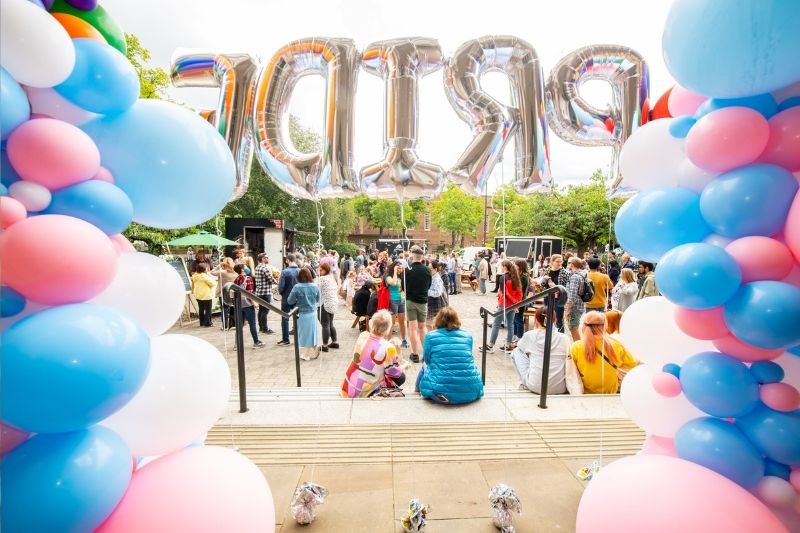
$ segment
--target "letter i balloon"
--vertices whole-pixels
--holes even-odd
[[[134,221],[160,228],[179,228],[201,223],[217,213],[231,197],[237,182],[233,157],[224,137],[203,119],[175,104],[141,99],[138,74],[125,55],[125,36],[108,12],[91,0],[3,0],[0,4],[0,117],[2,173],[0,229],[0,327],[3,356],[0,427],[2,483],[0,529],[7,533],[49,531],[274,531],[274,511],[269,486],[256,465],[232,450],[204,446],[188,448],[224,413],[230,389],[230,372],[219,350],[199,338],[165,334],[182,312],[185,294],[181,278],[163,259],[135,251],[121,233]],[[154,461],[134,471],[135,454],[157,455]]]
[[[800,196],[798,190],[800,110],[800,3],[777,0],[674,0],[667,19],[662,41],[665,63],[677,82],[668,99],[670,115],[635,130],[620,155],[623,183],[639,192],[621,208],[614,227],[619,242],[631,255],[656,263],[655,283],[663,296],[641,300],[626,310],[620,327],[623,341],[644,365],[630,373],[622,385],[622,402],[636,422],[651,435],[641,454],[609,465],[593,479],[580,502],[577,531],[597,531],[596,523],[624,523],[615,531],[771,531],[800,531],[800,382],[798,350],[800,343]],[[606,495],[620,491],[635,497],[621,505],[609,502]],[[670,331],[669,341],[657,331]],[[653,379],[639,379],[647,370]]]

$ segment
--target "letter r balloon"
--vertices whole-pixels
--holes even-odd
[[[229,200],[233,201],[243,196],[247,191],[253,155],[253,143],[251,121],[251,111],[255,79],[259,66],[258,60],[251,55],[243,53],[217,54],[198,50],[178,49],[173,55],[171,63],[171,74],[172,82],[175,87],[219,87],[220,91],[217,109],[200,112],[202,116],[214,126],[227,142],[233,155],[236,166],[236,180],[234,190]]]

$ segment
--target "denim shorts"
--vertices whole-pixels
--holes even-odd
[[[402,314],[406,314],[405,302],[404,300],[396,301],[392,300],[390,303],[390,311],[392,315]]]

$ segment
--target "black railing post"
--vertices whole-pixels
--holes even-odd
[[[298,322],[297,317],[298,315],[295,309],[295,311],[292,315],[293,336],[295,357],[296,371],[296,375],[297,387],[301,387],[300,355],[300,349],[298,341]]]
[[[488,317],[487,311],[481,307],[480,312],[482,319],[482,361],[481,370],[482,382],[484,386],[486,382],[487,347],[487,339]]]
[[[239,392],[240,413],[248,412],[246,392],[246,376],[244,352],[243,331],[242,300],[242,295],[240,291],[235,291],[234,298],[235,328],[235,336],[237,356],[237,364]]]
[[[547,394],[548,390],[550,366],[553,324],[552,324],[555,307],[555,294],[551,292],[546,297],[545,304],[546,329],[543,356],[542,379],[540,393],[540,401],[538,406],[543,409],[547,408]]]

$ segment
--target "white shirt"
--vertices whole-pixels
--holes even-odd
[[[529,390],[539,393],[542,379],[544,346],[546,330],[542,328],[535,328],[526,332],[519,341],[516,349],[528,354],[530,362],[526,384]],[[554,330],[552,334],[548,388],[548,394],[559,394],[566,393],[565,368],[566,358],[572,343],[567,335]]]

